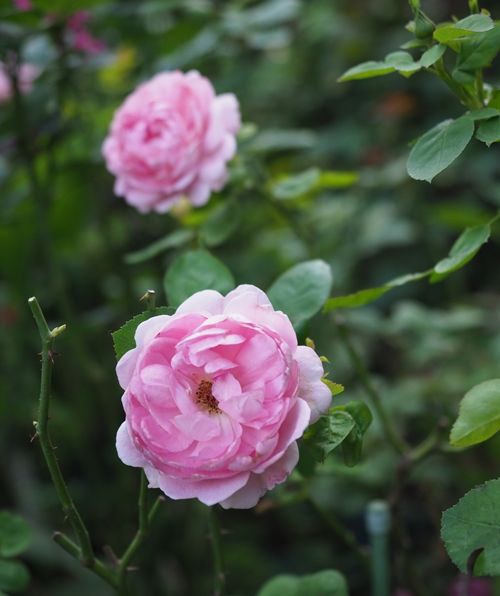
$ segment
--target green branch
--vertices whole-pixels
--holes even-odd
[[[28,302],[34,317],[40,336],[42,347],[41,355],[42,359],[40,394],[39,400],[38,417],[34,424],[37,436],[40,442],[42,452],[64,513],[67,517],[77,537],[80,546],[78,555],[82,564],[87,567],[92,567],[95,559],[88,531],[72,499],[64,479],[55,454],[55,450],[51,442],[48,428],[52,374],[54,358],[53,346],[55,338],[64,331],[65,325],[50,330],[36,297],[31,297]]]
[[[208,507],[208,523],[213,556],[214,568],[214,596],[222,596],[224,589],[225,577],[223,569],[223,563],[220,539],[220,531],[214,507]]]

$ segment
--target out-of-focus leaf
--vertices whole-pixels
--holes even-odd
[[[29,545],[31,540],[31,531],[29,526],[24,519],[20,516],[7,511],[0,511],[0,557],[12,557],[24,552]]]
[[[322,260],[314,260],[301,263],[293,267],[280,276],[269,289],[268,296],[276,310],[281,310],[287,314],[295,328],[299,326],[312,317],[320,310],[327,299],[331,289],[333,280],[330,266]]]
[[[469,562],[472,556],[477,556],[480,552],[481,566],[475,566],[474,573],[484,575],[500,575],[500,543],[498,539],[500,531],[500,479],[494,479],[476,487],[467,493],[452,507],[444,512],[442,518],[441,535],[449,555],[452,560],[463,573],[469,572]]]
[[[137,315],[128,321],[121,327],[112,334],[113,343],[117,361],[128,351],[136,346],[135,339],[135,333],[139,324],[147,320],[153,316],[164,315],[168,315],[173,313],[174,309],[167,307],[158,307],[151,311],[146,311]]]
[[[260,153],[279,151],[307,149],[314,146],[317,141],[317,135],[313,132],[309,130],[301,130],[267,129],[258,133],[254,138],[249,140],[247,146],[248,150]]]
[[[203,250],[194,250],[181,255],[175,259],[167,271],[164,280],[165,291],[170,305],[176,307],[196,292],[207,289],[213,289],[225,294],[234,288],[235,283],[232,274],[224,264],[207,251]]]
[[[200,239],[209,247],[220,245],[234,234],[240,224],[241,216],[241,211],[235,202],[231,201],[226,201],[215,208],[209,215],[200,228]]]
[[[29,579],[29,572],[25,565],[17,561],[3,560],[0,559],[0,590],[4,590],[9,593],[15,593],[24,591],[28,585]]]
[[[309,193],[322,190],[328,188],[344,188],[352,185],[358,180],[358,176],[356,172],[341,171],[322,171],[317,168],[311,168],[298,174],[274,181],[271,186],[270,191],[274,198],[281,199],[293,199]]]
[[[190,229],[179,229],[169,234],[163,238],[155,242],[144,248],[134,252],[126,254],[124,258],[125,263],[130,264],[137,264],[152,258],[165,251],[172,248],[176,248],[188,242],[194,238],[194,231]]]
[[[487,440],[500,430],[500,379],[492,379],[479,384],[466,393],[461,403],[458,417],[451,430],[450,437],[450,443],[456,447],[467,447]]]
[[[410,152],[407,167],[409,175],[416,180],[424,180],[431,182],[433,178],[451,164],[463,151],[473,136],[475,126],[470,118],[462,117],[455,120],[449,119],[439,124],[420,137]]]
[[[259,591],[257,596],[344,596],[348,596],[347,584],[344,578],[339,572],[332,570],[327,570],[304,576],[280,575],[275,577],[265,584]]]

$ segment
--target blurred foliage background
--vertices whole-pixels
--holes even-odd
[[[109,591],[50,541],[51,532],[65,524],[36,442],[30,441],[39,384],[38,336],[25,299],[35,293],[54,324],[67,323],[68,329],[58,344],[51,422],[59,460],[98,547],[108,544],[121,551],[135,531],[137,473],[118,462],[113,441],[122,414],[110,333],[142,308],[137,299],[150,287],[157,291],[159,304],[163,304],[163,277],[168,264],[187,246],[205,245],[233,271],[237,282],[266,287],[289,266],[306,259],[322,258],[332,265],[335,296],[379,284],[398,275],[429,268],[443,257],[464,227],[488,221],[500,206],[499,153],[476,142],[431,185],[410,180],[404,168],[411,141],[442,119],[461,114],[460,105],[439,82],[424,74],[339,84],[336,78],[354,63],[383,57],[410,38],[404,27],[411,15],[403,0],[176,0],[72,2],[72,10],[89,10],[88,30],[101,44],[96,51],[77,49],[67,31],[67,2],[38,1],[34,12],[19,12],[5,0],[0,7],[0,60],[14,50],[41,70],[20,114],[11,100],[0,105],[0,507],[20,512],[33,528],[34,540],[25,557],[32,575],[27,595],[106,595]],[[255,511],[219,511],[229,595],[249,595],[276,572],[306,573],[333,567],[346,574],[353,596],[369,593],[369,575],[332,529],[332,517],[345,523],[362,546],[367,544],[364,516],[367,503],[374,498],[388,499],[393,506],[392,571],[395,594],[452,595],[458,575],[439,540],[440,513],[472,486],[497,475],[500,439],[458,454],[438,453],[408,472],[387,444],[376,419],[367,436],[362,464],[348,469],[334,452],[309,484],[314,504],[302,501],[293,480],[268,496]],[[500,357],[499,272],[498,226],[490,242],[470,265],[436,286],[422,282],[392,291],[371,306],[340,313],[402,432],[413,444],[455,419],[459,399],[474,384],[497,376]],[[168,215],[141,215],[112,193],[113,180],[103,165],[100,148],[114,110],[134,87],[160,70],[198,68],[219,92],[234,91],[240,102],[245,125],[228,187],[205,207],[194,212],[184,205]],[[178,596],[210,594],[212,577],[205,508],[193,502],[166,501],[138,561],[137,594]],[[331,361],[329,376],[347,387],[342,399],[366,399],[329,316],[319,315],[303,331]],[[273,180],[314,167],[359,173],[355,185],[273,201],[266,190]],[[183,246],[127,257],[181,227],[194,230]],[[438,19],[468,14],[466,0],[433,0],[426,9]],[[34,160],[39,187],[26,167],[26,156]],[[25,135],[28,156],[20,150],[19,135]],[[496,12],[493,0],[481,4]]]

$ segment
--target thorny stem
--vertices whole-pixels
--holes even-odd
[[[31,297],[28,301],[40,334],[42,349],[41,355],[42,359],[40,396],[39,400],[38,419],[34,423],[36,434],[39,439],[42,451],[61,505],[65,514],[68,518],[78,539],[80,547],[79,558],[84,566],[92,568],[95,559],[88,531],[72,499],[64,479],[55,454],[55,450],[51,442],[48,426],[51,388],[51,382],[53,366],[53,346],[55,338],[65,329],[65,325],[50,330],[36,297]]]
[[[214,596],[222,596],[224,589],[225,576],[224,575],[222,554],[220,542],[220,531],[214,507],[208,507],[208,523],[214,563]]]
[[[340,338],[343,343],[345,348],[358,375],[360,381],[363,387],[379,417],[383,428],[388,440],[397,453],[404,455],[409,451],[409,447],[395,429],[393,422],[384,407],[382,399],[372,382],[369,374],[350,337],[345,324],[339,322],[334,319]]]
[[[96,557],[89,568],[110,585],[115,588],[118,588],[118,581],[115,573],[98,559]],[[59,532],[55,532],[52,539],[68,553],[75,558],[80,559],[81,557],[81,549],[71,540],[64,534]]]

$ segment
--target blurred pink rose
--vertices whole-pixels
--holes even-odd
[[[24,64],[20,66],[18,73],[18,82],[21,93],[25,94],[30,92],[32,88],[34,80],[39,76],[39,70],[36,66],[29,64]],[[4,103],[12,98],[14,92],[10,78],[6,70],[4,63],[0,62],[0,103]]]
[[[208,505],[219,503],[225,508],[249,508],[255,506],[264,493],[285,480],[298,462],[297,440],[309,424],[330,406],[331,394],[321,380],[323,369],[320,359],[311,348],[297,345],[296,335],[287,315],[274,310],[265,293],[252,285],[241,285],[224,297],[216,291],[208,290],[196,293],[179,306],[175,314],[156,316],[140,324],[135,335],[136,347],[125,354],[117,364],[118,379],[125,392],[122,399],[126,417],[117,434],[117,453],[125,464],[144,468],[150,487],[158,487],[172,499],[196,498]]]
[[[32,10],[33,6],[32,5],[31,0],[14,0],[14,4],[15,6],[18,10],[23,12]]]
[[[67,26],[72,35],[72,46],[74,50],[90,54],[98,54],[104,51],[106,47],[103,41],[94,37],[87,28],[87,24],[91,17],[87,11],[77,11],[67,19]]]
[[[233,93],[216,96],[211,82],[196,71],[185,73],[176,71],[156,75],[153,79],[139,86],[125,101],[115,114],[111,126],[110,132],[103,145],[103,153],[109,170],[116,176],[115,193],[142,212],[155,211],[162,213],[167,211],[185,194],[194,205],[202,205],[207,202],[212,191],[221,190],[227,179],[226,163],[234,156],[236,149],[235,135],[241,126],[238,102]]]

